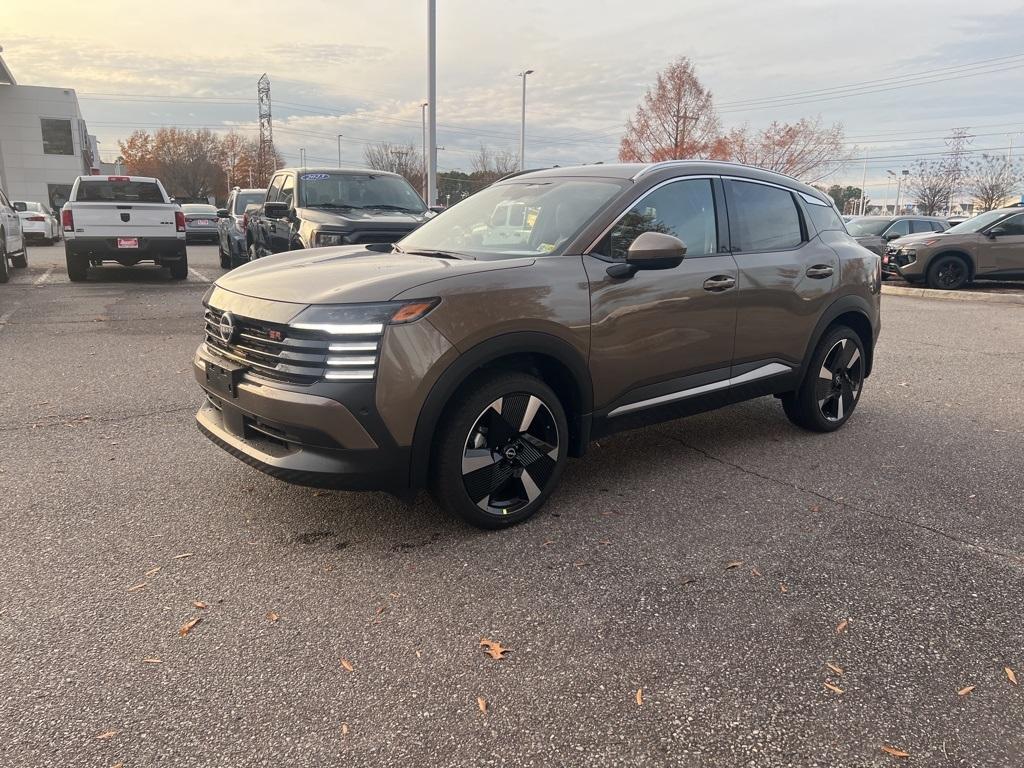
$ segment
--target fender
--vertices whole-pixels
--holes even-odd
[[[415,429],[411,454],[410,483],[412,491],[424,487],[426,483],[435,431],[443,410],[457,390],[472,374],[488,363],[510,355],[529,353],[544,355],[556,359],[569,370],[574,379],[579,400],[579,413],[566,413],[571,424],[576,419],[577,440],[570,447],[570,452],[577,451],[579,456],[589,441],[591,414],[593,407],[593,390],[589,367],[581,354],[567,342],[551,334],[524,331],[503,334],[484,341],[461,354],[441,375],[431,389],[420,412]]]
[[[800,367],[798,381],[803,381],[807,366],[814,351],[828,326],[838,317],[849,312],[855,312],[863,316],[872,329],[873,335],[877,337],[877,325],[871,322],[872,310],[868,300],[856,294],[848,294],[837,299],[821,314],[812,333]],[[865,377],[870,374],[873,362],[874,344],[877,338],[873,338],[870,347],[866,350],[868,359]]]

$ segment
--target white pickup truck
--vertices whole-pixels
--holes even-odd
[[[67,270],[71,282],[85,281],[89,265],[98,266],[105,261],[113,261],[129,267],[144,261],[168,267],[174,279],[186,279],[188,272],[185,217],[179,205],[172,202],[158,179],[138,176],[79,176],[74,183],[69,200],[61,210],[62,229],[64,233]]]

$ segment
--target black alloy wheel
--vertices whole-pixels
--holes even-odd
[[[929,271],[928,278],[929,288],[945,290],[956,290],[964,286],[969,281],[969,269],[967,264],[960,258],[956,256],[944,256],[935,261]]]

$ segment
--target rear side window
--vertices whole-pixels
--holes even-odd
[[[158,185],[154,182],[142,182],[136,181],[116,182],[104,181],[84,181],[79,184],[76,200],[80,202],[127,202],[164,203],[165,201]]]
[[[919,233],[929,233],[935,231],[933,227],[933,222],[926,220],[915,220],[911,223],[912,233],[916,234]]]
[[[687,247],[687,257],[701,256],[717,253],[717,230],[713,194],[710,179],[690,179],[671,183],[657,189],[641,199],[618,221],[594,252],[617,261],[624,260],[630,244],[642,233],[651,231],[669,234],[679,238]]]
[[[727,180],[726,184],[732,245],[734,251],[749,252],[784,250],[798,247],[803,240],[800,218],[792,193],[785,189],[749,182]]]
[[[890,236],[904,236],[910,234],[910,222],[907,220],[901,220],[894,223],[883,233],[883,237]]]
[[[1005,235],[1019,236],[1024,234],[1024,214],[1018,214],[1002,221],[997,226],[1005,230]]]
[[[265,193],[238,193],[235,198],[234,203],[234,213],[239,214],[243,213],[248,205],[256,203],[261,203],[265,197]]]
[[[835,230],[845,232],[846,229],[841,219],[833,207],[808,203],[804,206],[814,226],[817,231]]]

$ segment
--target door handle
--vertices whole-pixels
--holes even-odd
[[[813,279],[822,279],[832,276],[834,271],[832,267],[827,265],[815,265],[810,267],[806,271],[806,276]]]
[[[703,284],[704,289],[711,292],[721,292],[733,288],[736,284],[735,278],[727,275],[716,275],[716,276],[706,279]]]

